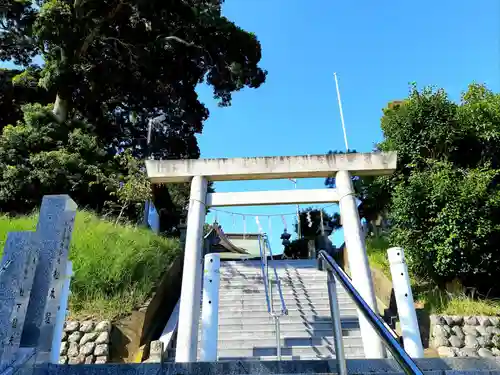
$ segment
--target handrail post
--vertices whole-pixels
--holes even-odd
[[[280,362],[281,360],[281,343],[280,324],[280,320],[279,322],[280,317],[275,315],[274,317],[275,321],[276,338],[277,352],[277,358]]]
[[[409,355],[413,358],[424,358],[424,351],[421,339],[417,316],[416,314],[409,276],[403,249],[399,247],[392,247],[387,250],[391,273],[393,286],[401,328],[403,339],[404,348]]]
[[[343,343],[342,328],[341,324],[340,311],[337,294],[335,278],[333,275],[331,270],[328,270],[327,274],[328,282],[327,280],[328,289],[330,310],[332,319],[332,326],[335,350],[336,357],[338,366],[338,371],[339,375],[347,375],[347,368],[345,355]]]
[[[204,272],[201,327],[202,327],[200,360],[206,362],[217,361],[218,327],[219,298],[220,276],[220,254],[206,254],[204,262]]]

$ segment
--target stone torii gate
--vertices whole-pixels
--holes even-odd
[[[351,175],[383,175],[392,173],[396,169],[397,153],[354,153],[346,154],[239,158],[221,159],[167,160],[146,160],[147,175],[153,184],[191,182],[190,199],[188,214],[180,308],[179,314],[176,362],[195,362],[197,357],[198,325],[200,314],[202,260],[202,240],[206,211],[208,207],[260,205],[302,204],[339,202],[341,216],[353,284],[371,308],[377,312],[377,307],[366,250],[364,237],[357,208]],[[336,174],[336,189],[321,189],[219,193],[207,193],[207,181],[257,180],[326,177]],[[379,358],[383,356],[384,349],[380,340],[363,316],[359,314],[361,331],[365,352],[367,358]]]

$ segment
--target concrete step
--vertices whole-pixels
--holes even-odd
[[[318,357],[321,358],[335,358],[335,351],[333,346],[306,346],[304,347],[282,347],[281,352],[282,356],[296,356],[312,358]],[[269,347],[240,348],[226,349],[218,348],[218,354],[219,358],[250,357],[277,356],[277,348],[271,346]],[[363,357],[364,353],[362,345],[358,345],[351,347],[344,345],[344,347],[346,358],[357,357]]]
[[[228,290],[232,289],[235,290],[248,290],[248,289],[265,291],[264,283],[260,282],[251,283],[253,282],[248,282],[246,283],[240,283],[236,284],[230,283],[221,283],[219,290]],[[311,285],[299,283],[289,284],[285,283],[281,283],[281,288],[283,291],[290,290],[296,290],[327,291],[328,289],[327,284],[318,283],[318,284]],[[341,286],[337,286],[337,292],[346,292]],[[273,290],[277,289],[277,284],[272,282],[272,288]]]
[[[225,357],[219,355],[218,362],[224,362],[237,361],[241,362],[252,361],[277,361],[279,357],[275,356],[266,356],[244,357]],[[324,355],[315,353],[311,355],[281,355],[281,361],[306,360],[325,360],[335,358],[330,354]],[[167,358],[164,362],[175,362],[175,349],[169,349],[167,354]],[[347,357],[350,359],[364,359],[364,353],[358,356],[357,353],[352,353]],[[303,375],[310,375],[310,373],[304,373]],[[331,373],[326,373],[323,375],[331,375]],[[297,373],[292,375],[301,375]],[[320,375],[319,373],[315,373],[316,375]],[[279,374],[282,375],[287,375],[285,374]],[[199,360],[199,354],[198,357]]]
[[[327,320],[321,321],[310,321],[304,320],[298,321],[284,321],[280,318],[280,328],[282,333],[302,331],[312,333],[328,331],[332,331],[332,322]],[[223,334],[224,332],[247,331],[251,331],[257,334],[264,332],[274,332],[275,328],[275,324],[273,320],[265,320],[257,322],[252,322],[253,325],[240,321],[236,322],[219,322],[219,334]],[[341,326],[343,330],[359,330],[359,320],[356,318],[350,317],[352,318],[341,318]],[[200,322],[199,327],[199,332],[201,332],[202,327]]]
[[[218,350],[220,351],[228,349],[251,349],[257,347],[276,347],[276,338],[263,338],[257,337],[253,340],[243,339],[218,339]],[[297,347],[320,346],[334,346],[334,342],[332,337],[320,337],[316,338],[283,338],[280,340],[282,347],[293,348]],[[362,344],[361,337],[343,337],[344,347],[356,347]]]
[[[262,311],[268,312],[267,304],[264,298],[264,304],[263,301],[253,301],[250,303],[246,301],[236,302],[219,303],[219,308],[220,312],[247,311],[257,312]],[[319,303],[312,303],[298,304],[296,303],[288,305],[287,306],[289,312],[296,311],[329,311],[330,307],[328,301],[323,301]],[[340,309],[355,308],[355,305],[351,302],[343,301],[339,301],[339,305]]]
[[[259,270],[233,270],[220,268],[219,272],[221,278],[244,279],[253,278],[258,279],[262,279],[264,274]],[[293,270],[277,269],[277,273],[279,277],[290,277],[295,278],[300,277],[304,277],[323,278],[325,281],[327,278],[327,273],[315,270],[301,270],[297,271]],[[267,275],[270,279],[274,277],[274,272],[271,268]]]
[[[246,303],[251,304],[256,302],[259,303],[266,302],[267,297],[265,293],[240,293],[236,294],[232,293],[228,293],[219,295],[219,304],[224,303],[224,307],[227,304]],[[285,293],[282,296],[283,300],[288,303],[307,305],[318,303],[322,303],[324,304],[329,303],[329,297],[327,293],[310,294],[300,293],[293,294]],[[351,298],[346,295],[338,295],[336,300],[340,303],[352,303],[354,305]],[[282,297],[274,293],[270,298],[275,302],[280,302]]]
[[[252,361],[278,361],[278,356],[260,356],[251,358],[241,357],[219,357],[218,362],[226,362],[237,361],[241,362]],[[320,354],[317,354],[313,356],[301,355],[281,355],[281,361],[287,361],[304,360],[302,361],[311,360],[326,360],[334,358],[329,355],[324,356]],[[364,359],[364,353],[363,355],[357,356],[352,355],[347,358],[351,359]],[[314,375],[333,375],[330,373],[320,374],[316,373]],[[310,375],[310,373],[305,374],[292,374],[295,375]],[[290,374],[281,374],[284,375],[292,375]]]
[[[266,311],[252,311],[250,310],[234,311],[219,310],[219,321],[229,318],[234,319],[234,318],[247,319],[251,318],[254,319],[271,319],[270,314]],[[320,319],[331,319],[330,309],[321,310],[317,309],[318,310],[289,310],[287,315],[283,317],[302,319],[311,319],[315,320]],[[356,308],[350,308],[346,307],[340,309],[341,316],[356,316],[357,312]],[[275,306],[275,310],[279,308],[279,306]]]
[[[266,294],[248,294],[246,295],[240,295],[236,296],[232,295],[229,296],[219,295],[219,306],[235,305],[239,304],[245,306],[252,306],[259,305],[263,303],[266,304]],[[325,305],[330,304],[328,296],[322,295],[296,295],[284,294],[283,299],[287,305],[295,305],[306,306]],[[349,297],[345,296],[338,296],[337,300],[339,304],[350,304],[355,305]],[[272,299],[275,304],[281,301],[281,297],[273,294]]]
[[[272,330],[264,329],[259,331],[254,329],[246,330],[219,330],[218,336],[219,340],[224,339],[252,339],[257,336],[261,338],[275,338],[274,326]],[[280,327],[281,334],[282,338],[306,338],[329,337],[333,336],[331,325],[329,328],[316,330],[307,330],[303,328],[298,330],[290,329],[285,329],[285,327]],[[343,328],[342,333],[343,337],[362,337],[359,328]]]
[[[265,287],[257,286],[247,286],[242,288],[224,287],[219,288],[219,296],[221,297],[243,295],[261,294],[265,295],[266,291]],[[325,288],[281,288],[282,295],[324,295],[328,296],[328,290],[325,286]],[[342,289],[337,289],[337,295],[343,297],[350,298],[346,291]],[[279,290],[273,287],[272,290],[268,290],[269,295],[272,291],[272,294],[278,296],[279,294]]]
[[[278,277],[280,281],[296,283],[305,282],[315,282],[322,283],[326,284],[327,279],[326,275],[320,274],[321,275],[311,274],[300,274],[278,273]],[[220,273],[220,283],[234,283],[259,282],[263,282],[264,278],[260,275],[256,274],[239,274],[237,275]],[[269,275],[268,279],[272,281],[276,280],[274,274],[273,275]]]
[[[274,325],[274,320],[271,318],[249,318],[245,319],[239,318],[221,318],[219,321],[219,331],[222,326],[239,326],[243,329],[251,329],[252,326],[259,325]],[[307,326],[315,328],[319,325],[331,325],[332,323],[330,317],[292,317],[284,316],[280,318],[280,324],[284,325],[289,324],[296,325],[296,327]],[[357,316],[348,317],[346,316],[341,318],[341,325],[343,321],[351,323],[355,323],[359,324]]]
[[[299,293],[283,293],[282,296],[286,303],[288,301],[295,303],[300,302],[304,304],[324,301],[325,302],[329,301],[329,296],[327,292],[302,293],[298,292]],[[231,291],[219,294],[219,300],[224,302],[231,301],[235,302],[244,301],[263,301],[265,304],[266,298],[266,293],[253,293],[249,291],[244,293],[235,293]],[[336,299],[343,302],[352,301],[347,295],[339,294]],[[281,296],[274,292],[271,297],[272,297],[274,301],[281,301]]]

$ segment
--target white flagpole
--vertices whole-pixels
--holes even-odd
[[[343,132],[346,150],[347,151],[349,150],[346,132],[343,113],[342,107],[340,94],[337,76],[335,72],[334,71],[334,76],[336,87],[338,102],[340,113],[341,121]]]

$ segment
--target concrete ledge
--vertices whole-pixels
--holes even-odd
[[[212,193],[207,194],[206,207],[215,207],[257,205],[275,205],[298,204],[309,204],[337,202],[339,199],[336,189],[310,189],[306,190],[289,190],[267,191],[234,192]]]
[[[270,374],[337,374],[337,362],[333,360],[303,360],[301,361],[234,361],[210,363],[200,363],[182,364],[178,363],[132,364],[80,365],[76,366],[60,365],[41,365],[34,367],[24,367],[15,373],[21,375],[133,375],[197,375],[219,375],[228,374],[232,375],[255,374],[265,375]],[[478,374],[487,375],[500,375],[500,359],[448,358],[449,359],[430,358],[415,360],[426,375],[474,375]],[[374,360],[354,359],[347,361],[348,373],[353,374],[403,374],[397,363],[390,359]]]
[[[157,160],[146,160],[147,174],[153,184],[164,183],[189,182],[193,176],[204,176],[213,181],[246,180],[278,179],[295,178],[327,177],[338,171],[349,170],[355,175],[381,175],[390,174],[396,169],[397,155],[394,151],[389,153],[363,153],[320,155],[265,157],[218,159]]]

